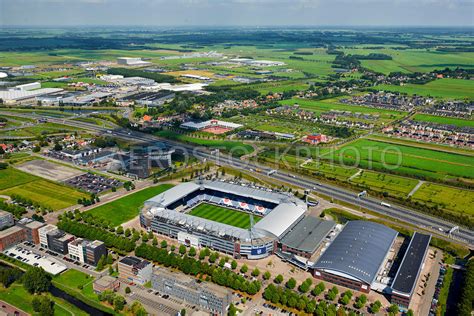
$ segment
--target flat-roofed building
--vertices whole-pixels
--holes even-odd
[[[371,287],[387,260],[390,251],[398,235],[398,232],[381,224],[367,221],[358,220],[348,222],[344,228],[337,236],[312,267],[314,277],[359,291],[366,292],[370,292]]]
[[[94,292],[98,294],[103,292],[106,291],[116,291],[119,289],[120,285],[119,279],[111,276],[106,275],[98,279],[93,282],[93,288]]]
[[[431,235],[422,234],[415,232],[410,242],[391,286],[392,291],[391,296],[391,302],[405,309],[409,309],[409,305],[414,292],[427,255],[431,238]]]
[[[118,266],[119,274],[119,278],[120,278],[130,283],[136,283],[142,285],[151,280],[152,270],[152,265],[150,262],[131,256],[126,256],[119,261]]]
[[[62,254],[67,254],[68,252],[68,244],[76,238],[72,235],[58,229],[56,229],[48,232],[47,233],[47,248],[55,252]]]
[[[37,221],[26,218],[24,218],[17,223],[17,226],[23,227],[25,230],[27,241],[31,242],[35,244],[39,244],[40,243],[39,234],[39,229],[47,225],[46,224],[38,221]]]
[[[1,210],[0,211],[0,230],[5,229],[3,228],[9,227],[14,225],[14,219],[12,214],[8,212]]]
[[[49,224],[48,224],[38,229],[39,236],[40,246],[44,248],[48,248],[48,240],[47,236],[48,232],[50,232],[58,229],[55,225]]]
[[[2,251],[26,240],[26,236],[25,231],[23,228],[17,226],[13,226],[2,231],[0,231],[0,251]]]
[[[232,300],[232,292],[224,288],[217,285],[205,282],[199,284],[195,279],[180,273],[171,272],[171,271],[163,269],[156,269],[152,275],[152,287],[161,293],[167,294],[184,302],[192,305],[196,305],[212,314],[223,315],[227,315],[227,310]]]
[[[39,82],[35,82],[31,83],[23,84],[15,86],[12,90],[24,91],[28,91],[38,89],[42,88],[41,87],[41,83]]]
[[[293,226],[280,240],[280,248],[283,253],[289,253],[309,259],[333,229],[335,226],[335,222],[322,220],[312,216],[306,216]]]

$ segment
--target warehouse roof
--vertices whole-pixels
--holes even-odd
[[[377,223],[366,221],[350,221],[313,266],[313,268],[346,275],[349,278],[353,278],[368,284],[372,284],[392,245],[398,234],[396,231],[383,225]]]
[[[322,220],[312,216],[306,216],[289,230],[281,239],[281,243],[286,246],[295,249],[306,252],[313,253],[325,238],[335,226],[335,222]]]
[[[425,258],[429,245],[432,236],[418,233],[415,233],[412,238],[398,270],[392,285],[392,289],[397,292],[409,295],[411,295],[415,286]]]
[[[61,91],[64,89],[56,88],[41,88],[41,89],[22,91],[24,90],[18,90],[0,91],[0,99],[7,101],[11,100],[15,101],[16,100],[20,100],[32,98],[39,96],[56,92]]]
[[[267,215],[254,225],[254,229],[258,231],[262,231],[270,234],[277,237],[281,237],[298,219],[304,215],[305,209],[296,205],[292,203],[282,203],[276,207]]]

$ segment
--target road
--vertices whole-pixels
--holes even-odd
[[[430,231],[446,239],[451,237],[453,241],[466,245],[473,250],[474,246],[474,232],[471,230],[462,226],[449,237],[446,233],[456,225],[448,221],[415,211],[392,203],[390,207],[382,206],[380,200],[370,197],[358,198],[356,193],[352,191],[316,181],[297,174],[285,173],[276,172],[270,176],[276,180],[329,196],[335,199],[361,207],[377,213],[386,216],[399,220]],[[71,121],[66,119],[48,118],[48,121],[52,122],[95,131],[128,140],[147,142],[155,142],[160,141],[179,150],[185,151],[199,158],[213,161],[221,165],[227,165],[232,167],[250,172],[260,169],[262,174],[266,174],[272,168],[262,165],[258,165],[252,162],[245,161],[222,154],[214,155],[208,149],[157,137],[153,135],[121,128],[113,130],[95,125],[77,121]]]

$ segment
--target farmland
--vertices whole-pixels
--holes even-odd
[[[386,192],[393,196],[402,198],[406,198],[410,192],[416,185],[418,182],[417,180],[386,174],[369,171],[362,171],[361,173],[350,180],[350,181],[368,189],[380,192]]]
[[[331,159],[338,163],[348,166],[359,166],[359,167],[391,172],[414,177],[421,177],[441,179],[464,178],[474,178],[474,161],[471,157],[463,155],[409,146],[399,145],[363,139],[360,139],[352,143],[348,144],[324,157],[326,159]]]
[[[161,185],[147,188],[137,192],[130,194],[106,204],[99,206],[86,212],[101,219],[105,219],[115,226],[119,225],[132,219],[139,214],[139,210],[145,201],[158,194],[167,190],[173,186],[169,184],[163,184]]]
[[[245,229],[250,227],[250,219],[248,213],[238,211],[226,208],[205,203],[202,203],[191,210],[188,214],[194,216],[199,217],[221,223]],[[254,216],[254,221],[257,222],[262,218]]]
[[[438,97],[448,99],[465,99],[474,100],[474,83],[472,80],[450,79],[441,79],[439,80],[432,81],[423,85],[419,84],[407,84],[403,86],[387,85],[380,85],[373,87],[373,89],[396,92],[405,93],[410,95],[414,95]]]
[[[345,167],[334,164],[327,163],[322,161],[317,162],[311,162],[304,165],[304,168],[311,170],[313,173],[317,173],[329,178],[334,178],[343,181],[345,181],[352,176],[357,173],[357,169],[352,167]]]

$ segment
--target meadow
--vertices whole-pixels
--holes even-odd
[[[26,127],[8,131],[3,131],[1,136],[22,137],[35,137],[43,135],[57,134],[61,134],[68,133],[76,131],[82,131],[82,129],[55,123],[41,123],[34,126]]]
[[[96,217],[109,221],[112,225],[117,226],[132,219],[138,215],[141,207],[145,201],[171,188],[174,185],[168,184],[163,184],[156,186],[147,188],[133,193],[108,203],[101,205],[86,212]]]
[[[415,95],[437,97],[447,99],[463,99],[474,100],[474,80],[452,79],[440,79],[438,80],[432,81],[425,84],[407,84],[403,86],[389,85],[379,85],[372,88],[373,89],[395,92],[405,93],[411,95]]]
[[[358,175],[351,179],[350,181],[368,188],[368,189],[380,192],[386,192],[393,196],[401,198],[406,198],[411,191],[416,185],[418,182],[417,180],[386,174],[364,170]]]
[[[470,156],[402,145],[397,145],[383,142],[364,139],[360,139],[352,143],[349,143],[337,150],[330,152],[329,156],[325,154],[324,158],[333,160],[337,163],[343,164],[347,166],[358,166],[364,168],[397,173],[414,177],[422,177],[442,179],[465,178],[474,178],[474,160]]]
[[[215,148],[228,152],[237,157],[252,153],[254,149],[252,146],[239,141],[234,141],[214,139],[210,139],[198,138],[192,137],[186,134],[181,134],[168,130],[164,130],[155,133],[156,136],[174,140],[177,140],[192,144],[206,147]]]
[[[303,165],[303,168],[310,170],[313,172],[322,174],[324,176],[330,178],[334,178],[343,181],[347,180],[352,176],[357,173],[357,169],[353,167],[345,167],[334,164],[327,163],[322,161],[312,162]]]
[[[326,112],[331,110],[335,110],[348,111],[354,113],[361,113],[375,115],[379,115],[379,118],[376,123],[388,122],[402,117],[407,112],[388,110],[378,109],[374,108],[359,106],[355,106],[339,103],[337,98],[333,99],[320,100],[316,100],[300,99],[295,98],[279,102],[283,105],[291,105],[298,104],[300,109],[302,109],[314,112],[319,116],[321,113]]]
[[[472,207],[474,204],[474,195],[473,191],[451,187],[443,185],[431,183],[424,183],[415,193],[412,197],[413,200],[423,202],[432,205],[438,204],[445,210],[455,213],[464,213],[470,216],[474,216],[474,208]]]
[[[424,114],[417,114],[412,118],[416,121],[429,122],[440,124],[444,124],[453,125],[459,127],[473,127],[474,129],[474,120],[461,119],[448,117],[443,117]]]
[[[240,228],[246,229],[250,227],[250,219],[248,213],[238,211],[206,203],[202,203],[194,208],[189,212],[187,214],[198,217],[221,223],[229,225]],[[254,216],[254,223],[258,222],[261,218],[257,216]]]

